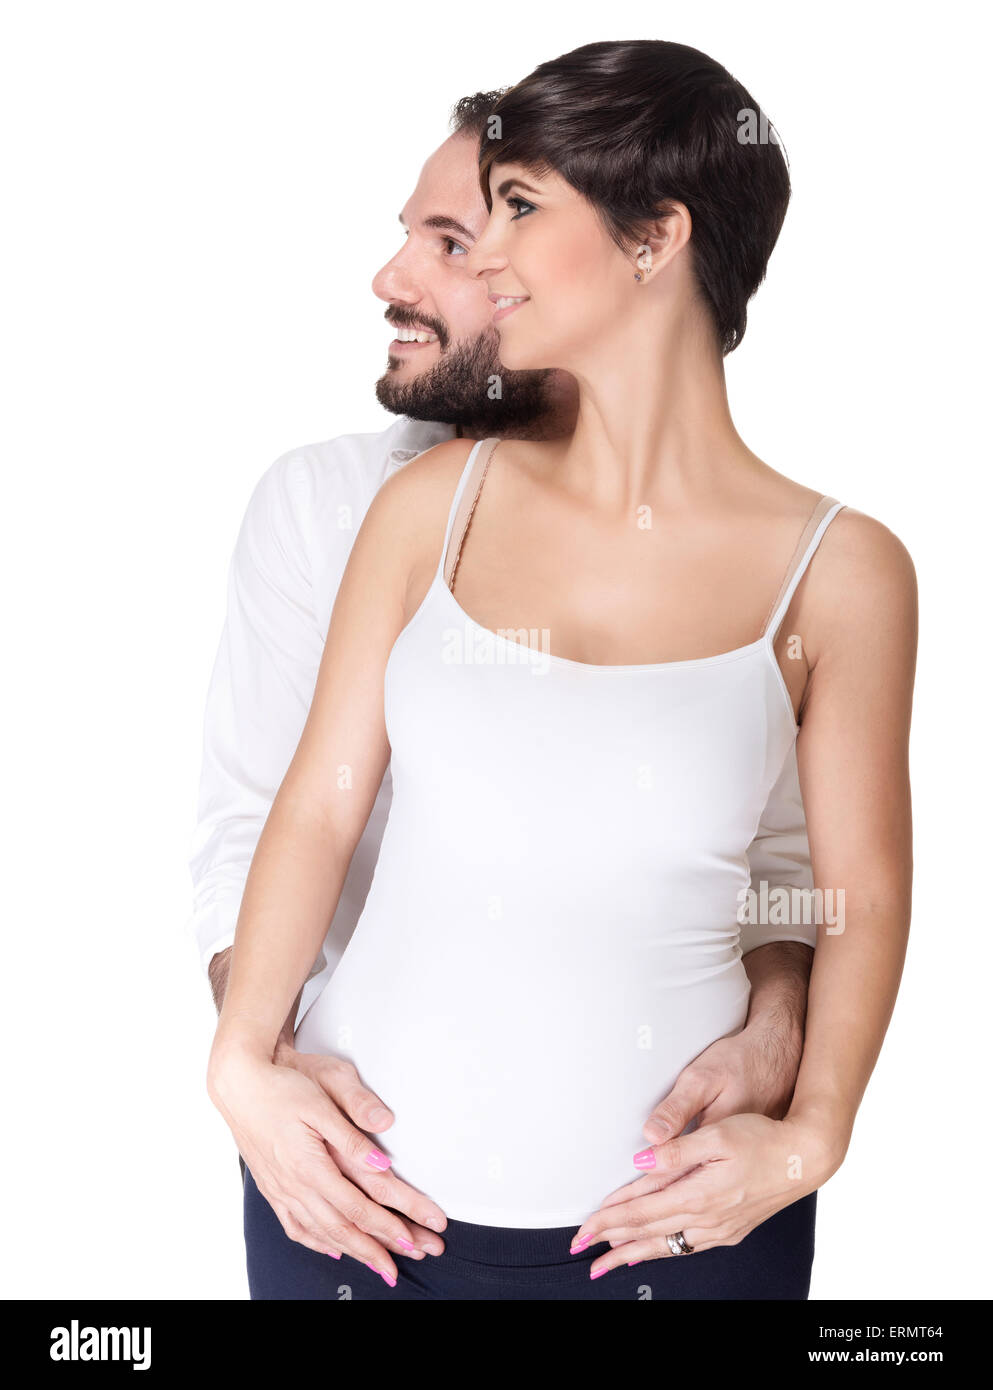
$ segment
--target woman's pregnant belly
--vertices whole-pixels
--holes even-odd
[[[375,1138],[399,1177],[433,1198],[452,1219],[494,1226],[539,1227],[578,1225],[614,1190],[638,1177],[632,1155],[647,1145],[641,1126],[687,1064],[717,1038],[739,1031],[746,1019],[749,985],[735,945],[737,926],[705,931],[618,896],[576,892],[536,895],[531,881],[526,899],[517,899],[502,875],[500,894],[462,893],[435,874],[420,882],[414,863],[402,875],[379,872],[345,955],[297,1029],[298,1049],[348,1058],[397,1118]]]

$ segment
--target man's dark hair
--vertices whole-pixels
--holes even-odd
[[[544,64],[504,94],[488,114],[500,117],[492,128],[484,121],[480,137],[480,181],[489,208],[489,171],[492,163],[519,163],[538,175],[557,172],[595,207],[611,237],[626,253],[643,243],[646,224],[664,215],[669,200],[684,203],[693,219],[690,249],[697,281],[712,314],[723,354],[738,346],[746,330],[746,304],[761,282],[784,219],[790,195],[789,169],[775,132],[746,89],[718,62],[692,47],[666,41],[644,40],[591,43]]]
[[[510,89],[502,88],[489,92],[479,92],[460,98],[452,108],[450,118],[451,134],[464,134],[475,139],[483,139],[489,121],[499,100]]]

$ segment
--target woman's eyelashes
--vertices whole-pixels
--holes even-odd
[[[509,220],[516,220],[532,212],[538,210],[535,205],[520,197],[513,196],[506,199],[507,205],[516,209],[515,216]]]

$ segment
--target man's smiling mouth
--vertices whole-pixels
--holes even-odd
[[[438,342],[438,335],[429,330],[416,328],[397,328],[394,342],[423,344]]]
[[[438,347],[439,352],[445,351],[441,333],[414,319],[402,322],[403,314],[394,319],[386,317],[395,335],[388,345],[388,357],[397,365],[404,359],[413,359],[433,346]]]

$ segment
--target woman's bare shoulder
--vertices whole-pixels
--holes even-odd
[[[382,572],[390,577],[389,582],[399,592],[408,595],[412,581],[433,571],[442,549],[447,521],[458,483],[473,445],[471,440],[453,439],[435,446],[406,463],[383,483],[375,495],[363,520],[353,547],[355,567],[371,566],[371,572]]]
[[[913,563],[905,543],[882,521],[849,505],[843,505],[830,525],[832,550],[839,560],[850,565],[858,564],[871,566],[877,572],[899,575],[913,572]]]
[[[428,511],[444,506],[447,515],[458,482],[475,442],[469,439],[455,438],[438,444],[427,450],[405,464],[384,483],[377,494],[377,501],[382,498],[385,506],[406,508],[411,507]]]
[[[897,644],[912,652],[916,647],[917,615],[917,582],[914,564],[906,545],[885,523],[846,504],[833,518],[822,539],[809,572],[803,606],[816,631],[822,635],[822,644],[853,645],[864,653],[868,644],[877,651],[880,643]]]
[[[380,486],[369,508],[366,519],[370,529],[378,533],[386,532],[400,542],[406,537],[418,538],[427,533],[443,532],[456,488],[474,441],[462,439],[452,439],[438,444],[406,463]]]
[[[887,629],[904,634],[911,643],[916,630],[917,595],[916,574],[907,546],[884,522],[840,500],[843,504],[830,520],[798,590],[796,608],[798,621],[808,629],[811,648],[823,643],[874,640]],[[750,501],[795,535],[825,494],[763,464],[754,478]]]
[[[837,575],[846,573],[852,583],[865,582],[873,575],[876,582],[905,582],[913,578],[914,570],[910,555],[902,540],[883,522],[837,499],[843,504],[832,520],[819,546],[818,569]],[[763,465],[764,483],[758,495],[774,514],[809,517],[824,493]]]

